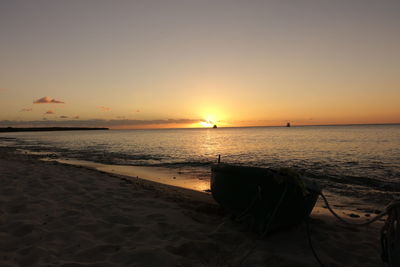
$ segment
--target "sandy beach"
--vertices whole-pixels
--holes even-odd
[[[319,266],[310,250],[305,225],[283,232],[274,233],[262,240],[231,220],[208,194],[156,183],[138,178],[133,178],[55,162],[44,162],[31,155],[15,154],[13,149],[0,147],[0,266],[288,266]],[[382,225],[381,221],[367,227],[359,228],[344,226],[331,216],[319,201],[311,216],[311,238],[316,251],[325,266],[381,266],[379,232]],[[363,221],[373,216],[360,211],[341,209],[340,214],[352,213],[361,216],[352,220]],[[243,260],[251,249],[249,256]]]

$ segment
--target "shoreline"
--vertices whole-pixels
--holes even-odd
[[[170,186],[208,194],[210,194],[210,189],[209,180],[202,178],[197,178],[193,174],[189,176],[183,168],[171,168],[155,166],[122,165],[116,164],[103,163],[71,158],[64,158],[57,156],[56,152],[47,151],[40,152],[27,150],[27,149],[11,146],[8,148],[18,154],[31,156],[41,161],[56,162],[63,165],[82,167],[113,175],[123,176],[129,179],[139,178],[145,181],[151,181],[157,184]],[[373,211],[381,210],[389,204],[376,199],[373,202],[364,200],[366,199],[357,198],[355,194],[353,195],[338,194],[337,192],[327,190],[326,187],[322,187],[326,196],[333,207],[343,209],[354,212],[365,212],[369,213]]]
[[[210,164],[215,161],[218,153],[222,153],[223,162],[244,165],[264,167],[268,168],[293,167],[306,176],[317,181],[336,198],[339,206],[345,197],[363,202],[365,206],[378,206],[382,208],[394,199],[400,197],[398,156],[390,148],[391,144],[396,145],[397,141],[388,137],[393,143],[386,142],[379,146],[382,150],[377,150],[370,155],[368,151],[375,148],[381,142],[373,136],[369,138],[376,143],[370,147],[359,143],[353,138],[348,139],[355,142],[350,146],[359,148],[354,152],[346,153],[347,139],[333,139],[339,150],[333,150],[334,156],[327,152],[332,144],[323,138],[329,138],[324,134],[320,134],[316,141],[312,141],[310,145],[290,144],[294,148],[281,154],[286,145],[278,145],[273,149],[266,149],[269,140],[259,139],[260,148],[264,147],[265,153],[251,147],[247,150],[236,146],[232,140],[237,136],[233,132],[225,142],[229,148],[225,154],[219,145],[215,146],[208,142],[213,139],[217,143],[218,132],[211,132],[212,136],[195,134],[195,140],[208,140],[205,144],[196,141],[193,145],[187,141],[191,138],[191,134],[168,133],[158,133],[148,139],[146,133],[128,134],[116,131],[109,131],[100,133],[78,132],[72,135],[51,133],[45,134],[17,134],[0,137],[0,146],[14,147],[43,157],[74,162],[79,165],[93,165],[97,168],[111,172],[117,172],[124,175],[137,176],[160,182],[202,191],[208,189],[207,181],[210,177]],[[374,159],[380,156],[381,152],[387,152],[387,156],[379,160]],[[184,138],[185,142],[177,142],[177,136]],[[173,144],[167,141],[173,136]],[[260,133],[255,133],[250,136],[257,137]],[[349,200],[349,206],[353,206],[353,201]],[[160,143],[153,141],[160,137]],[[322,141],[326,146],[319,147]],[[76,139],[80,142],[72,142]],[[300,151],[304,151],[303,157]],[[283,134],[288,133],[285,129]]]
[[[131,179],[139,178],[145,181],[155,182],[158,185],[165,185],[172,186],[172,188],[179,188],[199,192],[210,195],[210,189],[209,180],[199,179],[192,176],[189,176],[181,171],[181,169],[176,169],[153,166],[140,166],[124,165],[108,164],[82,160],[64,158],[42,158],[48,154],[46,153],[34,152],[21,149],[16,149],[17,153],[31,155],[35,156],[39,160],[43,161],[56,162],[63,165],[82,167],[113,175],[122,176]],[[382,209],[386,206],[376,203],[366,202],[353,196],[347,196],[341,195],[328,191],[324,191],[324,193],[328,198],[333,207],[342,209],[347,207],[347,211],[360,212],[369,212]]]
[[[85,167],[73,166],[55,162],[46,162],[24,154],[15,154],[12,149],[1,147],[0,152],[0,266],[22,265],[27,266],[45,265],[50,266],[224,266],[235,265],[256,243],[257,246],[247,259],[245,266],[318,266],[308,245],[305,225],[275,233],[262,240],[230,219],[213,200],[209,194],[162,184],[156,182],[93,170]],[[356,228],[342,225],[331,216],[319,201],[312,213],[310,223],[312,240],[323,263],[327,266],[380,266],[379,230],[382,225],[380,221],[368,227]],[[339,214],[358,213],[353,211],[341,209]],[[362,217],[348,220],[359,221],[367,218]],[[366,212],[359,211],[359,216]]]
[[[206,192],[210,189],[209,182],[207,181],[188,176],[179,171],[172,169],[159,167],[145,166],[120,165],[106,164],[89,161],[69,159],[53,159],[40,159],[47,161],[55,161],[59,163],[75,166],[80,166],[112,174],[127,176],[131,178],[138,178],[172,186],[174,186],[201,192]]]

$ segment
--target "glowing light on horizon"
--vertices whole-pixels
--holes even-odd
[[[207,115],[205,119],[202,121],[198,123],[203,127],[212,127],[217,124],[217,120],[214,115]]]
[[[202,127],[213,127],[215,124],[209,121],[201,121],[200,124]]]

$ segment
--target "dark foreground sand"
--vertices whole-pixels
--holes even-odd
[[[148,181],[109,174],[85,168],[65,165],[55,162],[43,162],[31,156],[14,154],[11,149],[0,148],[0,266],[237,266],[250,248],[254,249],[242,266],[318,266],[309,247],[304,225],[292,230],[271,235],[266,240],[261,240],[230,220],[213,201],[210,195],[158,184]],[[354,228],[341,225],[319,205],[312,214],[311,228],[313,243],[325,266],[382,266],[380,259],[379,230],[383,222],[361,228]]]

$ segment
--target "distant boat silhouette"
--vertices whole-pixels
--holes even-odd
[[[213,127],[215,130],[217,127],[217,125],[215,123]]]
[[[288,121],[286,127],[291,127],[290,121],[289,123]]]

